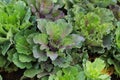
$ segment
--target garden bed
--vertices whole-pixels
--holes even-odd
[[[120,78],[120,0],[0,0],[0,80],[119,80]]]

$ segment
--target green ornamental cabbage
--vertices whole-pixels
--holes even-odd
[[[105,62],[101,59],[100,58],[96,58],[94,62],[87,61],[84,66],[84,72],[85,74],[88,79],[86,80],[110,80],[110,76],[107,74],[102,73],[102,71],[105,67],[106,66]]]
[[[31,25],[31,23],[29,21],[31,15],[30,8],[28,8],[25,3],[26,2],[20,1],[15,1],[17,2],[12,1],[8,3],[7,3],[0,1],[0,14],[1,12],[0,17],[0,43],[4,42],[8,40],[14,36],[12,35],[22,29],[25,29]]]
[[[93,12],[83,13],[85,12],[79,12],[79,14],[75,13],[76,14],[74,18],[75,22],[74,26],[77,28],[75,28],[78,33],[82,35],[86,38],[86,44],[92,46],[103,46],[103,39],[106,35],[110,34],[110,33],[114,28],[113,22],[114,18],[114,17],[113,13],[109,10],[104,8],[95,8]]]
[[[48,20],[42,19],[38,19],[38,29],[42,32],[40,33],[34,33],[28,36],[28,43],[30,43],[33,47],[33,53],[34,57],[39,59],[43,61],[46,61],[48,56],[51,59],[53,64],[57,66],[66,66],[69,64],[69,60],[71,60],[70,52],[69,54],[67,51],[68,50],[74,48],[80,48],[82,45],[82,41],[83,43],[84,39],[83,37],[76,34],[71,34],[72,30],[72,26],[64,20],[62,19],[60,19],[54,22]],[[43,57],[39,56],[42,55]],[[65,62],[65,65],[64,64]]]

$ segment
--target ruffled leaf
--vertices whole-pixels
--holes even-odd
[[[24,72],[24,76],[27,77],[32,78],[38,74],[38,72],[39,74],[41,70],[39,69],[34,69],[30,68],[32,69],[28,69]]]
[[[44,61],[46,61],[48,57],[47,57],[46,53],[45,53],[41,51],[40,50],[38,46],[34,46],[33,49],[33,54],[34,58],[36,58],[37,60],[37,57],[39,62]]]
[[[29,55],[19,54],[19,61],[24,62],[28,62],[35,61],[35,57],[34,59],[32,55]]]
[[[49,37],[45,34],[37,34],[33,39],[34,43],[43,45],[47,45],[48,43],[48,39],[47,38]]]
[[[60,34],[61,38],[63,38],[67,36],[72,32],[73,28],[71,24],[67,23],[66,22],[65,20],[61,19],[57,20],[56,22],[59,27],[58,27],[60,30]]]
[[[59,57],[55,60],[52,62],[55,66],[61,67],[65,68],[69,66],[71,61],[72,61],[72,57],[69,55],[65,56],[67,57]]]
[[[26,39],[23,35],[24,35],[23,32],[21,32],[17,34],[16,33],[15,38],[16,46],[17,52],[23,54],[28,55],[32,54],[31,48],[30,47]]]
[[[4,67],[7,62],[7,61],[4,56],[0,55],[0,67]]]
[[[59,54],[48,51],[47,54],[48,58],[49,56],[52,61],[53,61],[57,59],[58,55]]]
[[[19,55],[20,54],[16,53],[13,55],[13,59],[12,60],[15,65],[21,69],[25,69],[24,68],[30,69],[32,66],[32,64],[30,63],[25,62],[25,63],[19,61]]]
[[[42,19],[38,19],[37,22],[38,25],[37,26],[39,30],[43,33],[46,33],[46,28],[45,27],[48,22],[48,20]]]

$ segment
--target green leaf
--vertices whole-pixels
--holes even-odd
[[[39,72],[40,74],[41,69],[34,69],[30,68],[32,69],[28,69],[24,72],[24,76],[31,78],[32,78],[38,74]]]
[[[99,58],[96,58],[94,62],[87,61],[84,67],[84,71],[86,76],[91,79],[99,79],[99,77],[100,77],[102,73],[101,72],[105,67],[106,66],[103,60]],[[98,64],[99,64],[99,65],[98,66]],[[104,75],[104,74],[103,73],[103,75]],[[108,77],[109,77],[109,76],[108,75]]]
[[[41,79],[42,80],[43,76],[45,80],[47,79],[47,80],[49,79],[45,78],[47,74],[48,75],[50,74],[46,72],[42,72],[38,74],[37,73],[37,78]]]
[[[108,75],[104,75],[106,74],[99,76],[99,79],[104,80],[111,80],[111,77]]]
[[[21,1],[17,1],[14,5],[14,7],[16,10],[17,13],[18,11],[22,13],[20,15],[18,12],[19,16],[19,17],[23,17],[25,14],[26,10],[25,9],[26,5],[25,2]],[[17,6],[16,7],[16,5],[17,5]]]
[[[5,45],[2,46],[2,55],[4,55],[5,57],[5,55],[11,46],[13,44],[11,42],[7,42],[3,44]]]
[[[49,14],[53,7],[54,7],[54,3],[53,5],[52,0],[47,0],[45,1],[41,0],[37,0],[36,3],[39,3],[40,3],[40,5],[38,4],[37,7],[38,8],[40,13],[43,14]],[[41,4],[41,7],[38,6],[40,6]]]
[[[108,35],[103,38],[103,42],[104,48],[105,46],[108,50],[111,49],[113,37],[113,35]]]
[[[30,63],[24,62],[20,62],[19,59],[19,55],[20,54],[16,53],[13,55],[13,59],[12,60],[15,65],[21,69],[28,68],[26,69],[30,69],[32,66],[32,64]]]
[[[2,76],[0,74],[0,80],[3,80]]]
[[[3,57],[1,54],[0,57],[0,67],[4,67],[7,62],[8,61],[4,58],[6,57]]]
[[[59,57],[55,60],[51,62],[56,66],[60,67],[65,68],[69,66],[70,66],[71,60],[72,62],[72,58],[69,54],[65,57]]]
[[[16,34],[14,40],[15,38],[17,52],[23,54],[28,55],[32,54],[31,48],[30,47],[26,40],[26,38],[22,35],[24,35],[23,32],[18,33]]]
[[[7,60],[9,60],[11,62],[12,62],[13,54],[17,51],[13,48],[9,50],[8,49],[7,54],[8,55]]]
[[[66,22],[64,19],[60,19],[56,21],[56,22],[59,27],[58,27],[60,30],[60,34],[61,38],[63,38],[67,36],[72,32],[73,28],[71,24]]]
[[[71,24],[66,23],[66,21],[62,19],[57,20],[54,24],[54,22],[48,22],[45,27],[46,29],[47,34],[51,37],[51,38],[57,40],[55,39],[63,38],[67,36],[72,32],[72,28]]]
[[[112,22],[110,21],[114,20],[115,17],[114,16],[113,12],[110,10],[105,8],[101,8],[97,7],[98,8],[94,8],[96,9],[94,10],[97,15],[99,15],[99,17],[103,20],[101,21],[102,23],[107,22]],[[105,19],[105,17],[106,17],[106,18]]]
[[[101,1],[97,0],[93,1],[95,0],[91,0],[95,6],[96,5],[102,7],[106,7],[110,5],[115,5],[113,4],[117,3],[117,0],[106,0],[108,1],[104,0]]]
[[[107,61],[110,65],[114,65],[115,69],[115,72],[118,74],[116,75],[120,75],[120,64],[119,66],[120,63],[117,61],[110,58],[108,58]]]
[[[120,29],[120,22],[118,22],[117,25],[118,26],[115,33],[116,37],[115,38],[117,47],[120,48],[120,31],[119,33]]]
[[[85,77],[84,71],[83,71],[79,72],[79,73],[76,78],[76,80],[85,80],[86,76]]]
[[[120,53],[119,52],[115,52],[113,53],[112,53],[114,58],[119,61],[120,61]]]
[[[46,33],[46,28],[45,27],[46,25],[49,21],[45,19],[38,19],[37,22],[38,25],[37,26],[39,30],[43,33]]]
[[[81,80],[80,77],[78,79],[78,76],[83,76],[82,75],[84,76],[84,73],[80,74],[81,73],[81,69],[80,71],[79,68],[75,66],[70,66],[67,68],[63,68],[62,70],[58,70],[55,74],[50,75],[48,80]],[[84,78],[81,79],[86,80]]]
[[[3,26],[1,22],[0,25],[0,34],[7,34],[7,33],[3,28]]]
[[[34,33],[29,35],[28,35],[26,39],[27,41],[30,45],[34,45],[33,37],[38,33]]]
[[[53,69],[54,68],[53,64],[46,62],[44,62],[40,64],[41,69],[47,71],[47,72],[51,72]],[[44,74],[41,73],[36,76],[39,77]],[[43,73],[44,73],[44,72],[43,71]]]
[[[54,80],[55,76],[56,75],[50,75],[48,80]]]
[[[82,44],[85,40],[85,38],[76,34],[72,34],[72,39],[74,43],[74,46],[79,48],[83,45]]]
[[[42,77],[41,80],[48,80],[48,77],[46,76],[44,77]]]
[[[58,1],[56,0],[51,0],[55,3]]]
[[[48,39],[47,38],[49,37],[45,34],[37,34],[33,39],[34,43],[43,45],[47,45],[48,43]]]
[[[4,43],[5,42],[9,40],[6,38],[0,37],[0,44]]]
[[[20,27],[20,29],[26,29],[32,25],[30,22],[24,22]]]
[[[59,28],[60,26],[53,22],[48,22],[45,27],[46,29],[47,34],[49,35],[51,39],[56,40],[60,38],[60,29]]]
[[[50,57],[51,60],[53,61],[57,59],[58,55],[58,54],[53,52],[47,51],[47,56]]]
[[[34,58],[38,58],[39,60],[38,59],[39,62],[44,61],[46,61],[48,57],[47,57],[46,53],[45,53],[41,51],[40,52],[39,46],[34,46],[33,49],[33,54]]]
[[[13,36],[12,29],[13,28],[10,28],[7,34],[7,39],[10,39],[11,40]]]
[[[71,37],[66,37],[61,41],[61,45],[64,47],[62,48],[71,48],[74,44],[74,43]]]
[[[28,9],[22,22],[22,23],[27,22],[28,22],[31,16],[31,12],[29,7]]]
[[[24,62],[28,62],[35,61],[35,57],[34,59],[32,55],[29,55],[19,54],[19,61]]]

